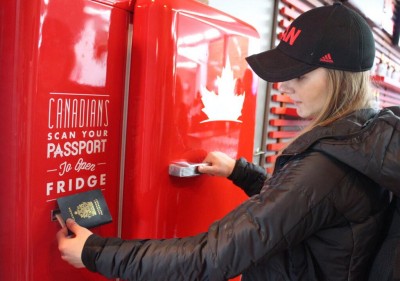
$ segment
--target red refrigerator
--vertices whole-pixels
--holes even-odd
[[[169,237],[195,234],[206,230],[210,223],[219,218],[245,199],[244,193],[225,179],[203,175],[191,177],[178,177],[169,175],[169,165],[178,162],[197,163],[202,161],[208,152],[217,150],[222,151],[234,158],[244,156],[251,161],[253,150],[256,91],[257,81],[244,59],[258,44],[258,35],[252,27],[226,14],[194,1],[177,0],[147,1],[141,0],[136,3],[134,11],[132,52],[125,161],[125,176],[122,225],[122,236],[127,237]]]
[[[26,281],[105,280],[97,274],[89,272],[85,269],[75,269],[60,259],[55,236],[60,227],[51,214],[57,209],[56,198],[95,189],[102,189],[113,217],[112,223],[91,230],[103,236],[121,236],[125,238],[163,238],[190,235],[205,231],[209,225],[245,199],[245,195],[225,179],[203,175],[181,177],[169,175],[171,164],[184,162],[197,163],[202,161],[207,152],[215,150],[223,151],[232,157],[244,156],[251,160],[253,151],[253,138],[257,81],[247,65],[244,58],[258,49],[258,34],[251,26],[215,9],[191,0],[133,1],[111,0],[62,0],[52,1],[44,0],[26,1],[1,1],[0,8],[0,26],[8,27],[0,30],[0,121],[0,224],[0,245],[2,252],[0,259],[0,280]]]
[[[0,183],[0,247],[2,251],[0,258],[0,281],[107,280],[85,270],[77,270],[61,260],[55,237],[60,227],[51,215],[57,208],[56,198],[93,189],[102,189],[115,222],[92,230],[102,235],[117,235],[120,193],[122,129],[128,33],[132,8],[128,1],[48,0],[29,1],[17,0],[13,1],[1,1],[0,10],[0,79],[1,100],[0,105]]]

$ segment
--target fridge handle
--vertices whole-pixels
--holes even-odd
[[[169,166],[169,175],[177,177],[191,177],[201,175],[198,171],[197,167],[204,165],[211,165],[208,163],[190,163],[183,161],[179,162],[172,162]]]

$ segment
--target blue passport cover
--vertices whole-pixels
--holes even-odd
[[[100,189],[96,189],[85,192],[83,192],[68,196],[58,198],[57,201],[63,220],[65,221],[69,218],[73,219],[80,225],[87,228],[91,228],[112,222],[112,217],[110,213],[109,209],[102,192]]]

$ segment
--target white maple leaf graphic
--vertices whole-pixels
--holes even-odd
[[[243,122],[237,119],[241,116],[245,95],[245,93],[240,94],[236,94],[235,91],[236,80],[232,71],[229,60],[225,68],[223,68],[221,76],[217,76],[217,80],[218,94],[213,91],[209,91],[206,87],[202,86],[201,91],[201,99],[204,106],[205,107],[201,110],[207,115],[208,119],[201,122],[220,121],[226,121]]]

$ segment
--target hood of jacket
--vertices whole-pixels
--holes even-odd
[[[307,149],[311,149],[323,152],[352,167],[370,178],[381,186],[393,192],[395,195],[400,196],[400,106],[385,108],[381,110],[365,109],[357,111],[346,117],[335,122],[328,126],[322,127],[317,127],[296,139],[288,148],[283,151],[282,156],[277,159],[276,169],[280,169],[287,158],[302,152]]]

